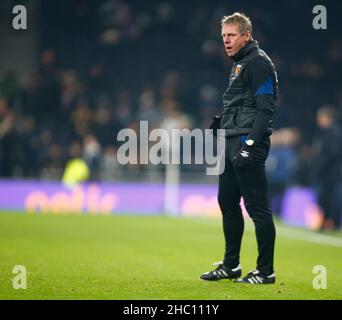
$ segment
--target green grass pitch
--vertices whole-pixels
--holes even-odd
[[[199,218],[146,217],[132,216],[82,216],[35,215],[8,213],[0,213],[0,299],[189,299],[342,299],[342,234],[321,235],[308,231],[284,227],[277,224],[277,231],[275,263],[277,284],[265,286],[236,284],[228,280],[222,280],[218,282],[206,282],[198,278],[200,274],[211,269],[211,263],[223,259],[223,237],[220,220]],[[257,249],[253,226],[247,221],[241,253],[241,261],[244,274],[255,267]],[[27,269],[27,289],[13,290],[12,281],[15,276],[12,272],[14,265],[24,265]],[[313,288],[312,282],[315,276],[313,269],[315,265],[324,265],[327,271],[327,288],[318,290]]]

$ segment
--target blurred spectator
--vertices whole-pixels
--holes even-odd
[[[42,163],[42,171],[41,178],[49,180],[59,180],[61,176],[63,168],[64,163],[63,162],[63,155],[62,148],[59,144],[54,143],[48,147],[47,153]]]
[[[53,117],[56,117],[59,111],[60,105],[60,84],[58,81],[58,68],[56,62],[56,56],[54,51],[50,49],[46,49],[42,54],[41,59],[41,63],[39,72],[41,79],[41,102],[42,108],[41,115],[44,120],[49,119],[49,121],[53,121]]]
[[[83,141],[83,158],[87,164],[90,170],[98,169],[100,160],[101,152],[101,146],[95,136],[90,134],[85,137]]]
[[[13,113],[9,109],[7,101],[3,98],[0,98],[0,171],[2,176],[9,176],[13,174],[12,170],[13,162],[12,164],[14,150],[13,149],[13,143],[15,143],[15,138],[13,134],[13,130],[14,118]]]
[[[317,123],[319,130],[315,138],[313,145],[313,152],[314,156],[312,166],[314,182],[318,198],[318,202],[324,213],[324,221],[322,227],[323,230],[338,229],[341,225],[341,217],[342,209],[338,204],[341,197],[342,175],[342,133],[341,129],[336,122],[336,111],[334,107],[330,106],[322,106],[317,113]]]
[[[10,105],[14,104],[17,97],[18,97],[20,88],[19,85],[18,81],[18,77],[15,71],[13,70],[8,70],[0,79],[0,96],[4,97],[8,102]]]
[[[122,170],[120,170],[120,165],[117,160],[116,153],[116,149],[113,147],[107,147],[104,151],[99,165],[101,170],[98,178],[102,180],[112,180],[119,177],[122,174]]]
[[[114,140],[116,132],[114,124],[112,120],[112,112],[110,107],[106,105],[100,105],[96,111],[95,111],[93,120],[92,129],[96,136],[99,140],[100,144],[105,147],[113,145]]]
[[[298,162],[298,155],[297,148],[300,141],[300,134],[298,130],[294,128],[285,128],[275,131],[271,137],[271,147],[269,156],[266,162],[266,172],[269,183],[270,198],[272,201],[272,212],[279,215],[281,210],[283,196],[288,187],[296,183],[296,177]]]
[[[149,128],[150,130],[154,128],[158,127],[162,117],[160,109],[156,102],[156,94],[154,90],[152,89],[144,89],[139,98],[139,102],[138,111],[136,117],[137,121],[148,121],[149,123]]]

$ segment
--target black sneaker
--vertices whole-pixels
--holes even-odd
[[[274,284],[276,279],[275,275],[273,272],[272,274],[267,276],[262,274],[256,269],[247,274],[245,277],[240,279],[234,280],[234,282],[239,283],[258,284]]]
[[[199,277],[203,280],[214,281],[224,279],[235,279],[240,277],[241,275],[241,268],[240,263],[236,268],[232,269],[231,269],[223,265],[222,261],[212,264],[217,267],[215,270],[204,273]]]

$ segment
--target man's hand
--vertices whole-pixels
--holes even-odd
[[[234,166],[239,169],[247,167],[250,165],[253,158],[253,149],[254,141],[252,140],[246,140],[246,141],[235,157],[233,159]]]
[[[222,116],[220,115],[218,115],[213,117],[211,122],[209,126],[209,129],[212,129],[213,131],[214,136],[217,136],[217,130],[220,129],[220,125]]]

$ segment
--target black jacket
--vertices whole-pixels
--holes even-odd
[[[221,121],[221,128],[226,130],[226,136],[231,137],[239,135],[248,135],[248,138],[260,141],[265,134],[272,134],[273,122],[276,112],[276,103],[278,92],[278,83],[275,68],[271,60],[264,51],[259,48],[257,41],[251,40],[246,46],[239,50],[237,54],[232,57],[234,61],[229,79],[229,85],[223,96],[223,101],[224,109]]]

